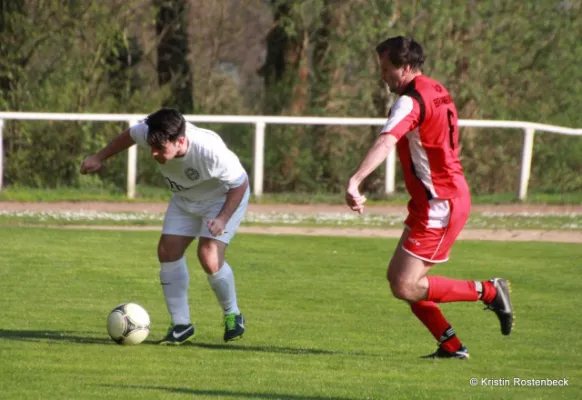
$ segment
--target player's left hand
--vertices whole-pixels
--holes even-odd
[[[364,208],[364,203],[366,202],[367,198],[361,194],[357,185],[350,183],[349,182],[346,189],[345,198],[346,202],[348,206],[349,206],[351,210],[356,211],[360,214],[363,214]]]
[[[213,236],[217,237],[220,236],[225,233],[225,230],[226,222],[224,221],[220,218],[215,218],[217,219],[210,220],[207,222],[207,226]]]

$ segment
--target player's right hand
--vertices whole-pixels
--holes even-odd
[[[87,157],[83,162],[80,169],[81,174],[93,173],[98,171],[102,166],[102,162],[99,157],[95,156],[97,155],[94,155]]]
[[[359,190],[358,185],[348,182],[345,195],[345,199],[347,204],[353,212],[355,211],[362,215],[364,211],[364,203],[366,202],[367,198],[360,193]]]

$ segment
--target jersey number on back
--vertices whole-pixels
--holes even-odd
[[[447,109],[447,116],[448,120],[449,130],[450,148],[454,150],[454,131],[455,129],[453,121],[454,117],[454,113],[451,109]]]

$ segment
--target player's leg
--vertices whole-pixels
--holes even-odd
[[[179,345],[194,338],[194,328],[191,323],[188,299],[189,276],[185,256],[185,252],[199,230],[202,222],[200,218],[196,218],[179,207],[176,199],[172,199],[166,213],[163,230],[158,245],[158,257],[160,264],[160,279],[167,308],[171,316],[171,323],[165,338],[161,340],[159,344],[168,344]]]
[[[222,309],[224,317],[225,331],[223,339],[227,341],[233,340],[241,338],[244,331],[244,319],[238,306],[235,281],[233,270],[224,258],[228,244],[215,239],[204,237],[200,237],[198,245],[198,256],[201,264],[206,273],[209,284],[215,294],[216,298]]]
[[[234,274],[231,267],[225,260],[225,254],[228,244],[215,239],[204,237],[200,237],[198,245],[198,256],[200,263],[207,275],[208,282],[215,293],[218,301],[223,310],[225,315],[231,313],[240,313],[237,302],[234,278]]]
[[[468,220],[470,208],[470,197],[462,197],[448,200],[431,200],[427,220],[419,222],[415,217],[409,220],[411,228],[408,237],[401,246],[403,250],[413,256],[425,261],[436,263],[441,263],[448,260],[450,251],[460,233]],[[482,300],[497,316],[500,322],[501,330],[504,335],[510,335],[513,324],[513,308],[511,303],[509,282],[502,278],[480,281],[452,279],[440,276],[428,276],[421,279],[419,286],[427,287],[426,300],[438,303]]]
[[[467,220],[469,207],[461,201],[438,201],[432,203],[426,220],[419,219],[417,215],[408,216],[407,223],[410,229],[405,230],[389,266],[388,277],[394,295],[411,303],[411,309],[440,343],[439,349],[429,357],[438,358],[449,357],[468,359],[468,353],[456,336],[454,331],[438,307],[436,303],[459,301],[476,301],[481,297],[486,303],[500,297],[501,291],[497,291],[498,282],[483,282],[451,279],[437,276],[427,276],[428,269],[434,264],[447,261],[452,246]],[[504,326],[502,321],[502,332]]]
[[[427,328],[439,343],[439,350],[431,356],[453,357],[463,359],[468,358],[468,353],[456,335],[451,325],[446,319],[437,304],[437,300],[431,297],[431,288],[433,277],[427,277],[428,270],[436,263],[448,261],[450,247],[454,241],[448,241],[447,233],[455,233],[450,230],[452,218],[450,204],[446,201],[430,201],[426,209],[417,209],[412,203],[409,208],[411,212],[406,222],[407,228],[403,233],[389,265],[388,272],[388,278],[392,292],[397,297],[410,303],[412,311]],[[459,293],[457,301],[474,301],[478,298],[475,288],[470,282],[457,281],[456,289]]]
[[[198,255],[201,265],[206,272],[208,281],[223,311],[224,317],[225,331],[223,339],[227,341],[240,339],[244,331],[244,318],[240,311],[238,304],[234,274],[232,268],[225,259],[225,255],[228,245],[234,236],[245,214],[248,202],[249,194],[248,189],[243,200],[226,225],[224,234],[217,237],[212,236],[205,223],[202,227],[198,247]],[[214,203],[207,211],[207,218],[214,218],[220,211],[224,203],[224,198]]]
[[[415,257],[404,250],[403,245],[409,238],[409,230],[405,229],[389,265],[387,275],[393,295],[409,303],[412,311],[426,327],[438,342],[442,353],[462,359],[468,358],[468,353],[457,337],[451,325],[446,319],[437,304],[433,301],[427,301],[428,285],[426,275],[433,263]]]

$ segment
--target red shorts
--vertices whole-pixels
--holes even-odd
[[[408,207],[409,214],[405,222],[408,235],[402,246],[405,251],[419,259],[433,263],[440,263],[448,261],[450,250],[468,220],[471,204],[471,199],[468,195],[452,199],[433,199],[424,207],[420,207],[410,202]]]

